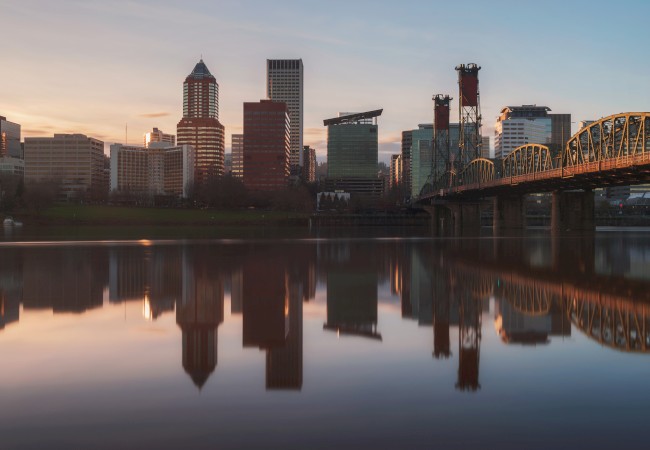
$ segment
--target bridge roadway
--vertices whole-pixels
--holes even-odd
[[[616,114],[603,118],[580,130],[567,142],[565,148],[556,154],[546,145],[528,144],[518,147],[503,159],[494,161],[477,157],[458,172],[449,170],[441,175],[435,183],[424,188],[416,202],[432,215],[432,225],[437,233],[454,235],[477,234],[480,227],[480,211],[484,199],[492,197],[494,201],[493,226],[497,232],[506,229],[523,229],[525,225],[525,194],[553,192],[551,218],[553,232],[576,231],[591,231],[595,230],[593,189],[611,186],[650,183],[650,112]]]
[[[430,193],[420,197],[421,201],[434,200],[442,201],[472,199],[472,200],[506,194],[520,194],[539,193],[566,190],[590,190],[602,187],[650,183],[650,152],[638,155],[626,156],[609,160],[589,162],[578,166],[557,168],[544,171],[518,175],[511,175],[506,177],[460,185],[445,189],[441,189],[436,193]]]

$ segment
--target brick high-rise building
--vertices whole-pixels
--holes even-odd
[[[297,168],[300,164],[300,154],[303,148],[303,64],[301,59],[293,59],[283,60],[267,60],[267,98],[274,101],[287,103],[291,124],[290,137],[290,166],[291,170],[297,172]]]
[[[289,112],[285,103],[268,100],[262,100],[258,102],[244,102],[244,135],[243,152],[244,156],[243,173],[243,182],[246,187],[256,190],[279,190],[287,188],[289,176],[290,128]]]
[[[196,65],[192,72],[185,80],[183,87],[183,117],[177,126],[177,145],[192,145],[195,150],[195,183],[202,184],[212,177],[224,175],[225,127],[218,121],[218,84],[202,59]]]

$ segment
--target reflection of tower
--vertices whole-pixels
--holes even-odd
[[[23,296],[23,286],[24,282],[23,277],[23,253],[22,249],[16,249],[6,248],[2,250],[2,258],[0,258],[0,330],[4,329],[5,326],[13,322],[18,322],[20,310],[20,302]]]
[[[432,182],[438,181],[444,173],[451,169],[450,150],[449,127],[450,104],[451,98],[449,95],[444,95],[438,94],[433,97],[434,103],[434,143],[433,147],[434,151],[432,177]]]
[[[232,272],[231,277],[231,314],[242,314],[242,296],[243,282],[242,273],[241,269],[237,269]]]
[[[343,271],[337,268],[329,271],[327,277],[327,321],[324,325],[324,329],[332,330],[342,334],[349,334],[381,340],[381,336],[377,331],[377,311],[378,307],[377,286],[377,272],[365,272],[349,270]]]
[[[413,317],[418,319],[418,325],[431,325],[433,317],[432,278],[425,260],[417,248],[413,248],[411,262],[411,270],[410,295]]]
[[[480,346],[481,334],[481,304],[468,293],[462,293],[460,300],[459,311],[460,315],[459,332],[459,360],[458,379],[456,385],[456,389],[475,391],[480,388],[479,379]]]
[[[109,260],[109,301],[112,303],[120,303],[124,301],[137,300],[142,300],[147,292],[147,265],[148,255],[151,250],[145,247],[119,247],[110,249]]]
[[[462,64],[457,66],[459,90],[459,117],[460,125],[459,148],[459,157],[456,162],[458,170],[463,169],[471,160],[481,157],[481,147],[482,143],[481,134],[481,123],[480,100],[478,77],[478,73],[481,67],[471,63],[466,65]]]
[[[242,272],[243,326],[243,347],[257,347],[264,349],[284,345],[288,333],[289,319],[289,307],[288,303],[286,270],[281,264],[270,264],[268,260],[264,260],[260,258],[251,258],[244,263]]]
[[[313,261],[309,261],[306,266],[305,269],[306,272],[304,276],[305,278],[303,282],[303,300],[308,301],[315,298],[316,290],[316,267]]]
[[[23,305],[25,309],[51,308],[55,313],[64,312],[82,313],[89,309],[102,306],[104,288],[106,284],[107,266],[108,257],[106,248],[83,248],[73,247],[51,248],[35,247],[28,249],[24,249],[23,292]]]
[[[148,269],[147,267],[148,281],[147,296],[150,318],[155,320],[162,314],[166,312],[173,312],[176,301],[182,297],[182,287],[183,283],[181,266],[182,262],[181,252],[179,248],[174,246],[160,246],[156,247],[151,247],[152,252],[148,260]]]
[[[447,291],[442,274],[438,276],[434,277],[434,309],[433,313],[434,349],[433,356],[436,358],[449,358],[451,354],[450,345],[450,305],[449,298],[452,293]]]
[[[400,297],[401,303],[401,318],[412,318],[413,313],[413,309],[412,305],[410,292],[411,292],[410,284],[411,274],[410,276],[411,269],[410,258],[406,257],[403,261],[401,267],[401,271],[400,276],[402,280]]]
[[[217,275],[209,272],[209,265],[202,263],[200,254],[189,260],[185,260],[183,265],[184,285],[182,301],[177,306],[176,320],[182,331],[182,357],[183,367],[198,388],[203,386],[217,365],[217,331],[219,324],[223,322],[223,287]]]
[[[268,348],[266,356],[266,389],[293,389],[300,390],[302,386],[302,369],[303,365],[302,332],[303,288],[302,284],[289,281],[289,303],[288,307],[289,321],[289,328],[285,343],[280,347]]]

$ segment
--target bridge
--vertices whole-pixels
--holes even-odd
[[[437,231],[459,235],[476,232],[480,227],[480,207],[486,198],[494,197],[494,230],[523,229],[525,225],[524,195],[534,193],[553,192],[551,220],[553,231],[587,231],[595,229],[593,189],[611,186],[632,185],[650,182],[650,112],[628,112],[605,117],[580,130],[570,138],[563,149],[555,150],[543,145],[532,143],[518,147],[503,159],[493,160],[478,157],[459,170],[449,169],[436,181],[425,186],[417,201],[433,216],[433,225]]]

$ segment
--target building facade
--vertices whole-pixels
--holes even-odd
[[[324,125],[328,128],[327,147],[327,175],[325,191],[341,191],[372,196],[379,196],[383,191],[383,179],[378,177],[378,131],[377,118],[384,110],[377,110],[360,113],[342,113],[336,118],[324,120]]]
[[[21,142],[21,128],[20,124],[14,123],[9,121],[4,117],[0,115],[0,157],[9,157],[23,159],[23,152]]]
[[[302,59],[267,59],[267,98],[273,101],[284,102],[287,106],[291,123],[290,166],[294,169],[301,164],[300,158],[303,147],[303,65]]]
[[[111,153],[110,164],[111,164],[110,187],[111,192],[128,193],[139,195],[170,195],[178,197],[188,197],[194,181],[194,149],[188,145],[169,147],[158,146],[148,147],[125,146],[121,144],[113,144],[110,149]]]
[[[225,139],[225,129],[218,119],[219,108],[218,97],[219,90],[216,78],[210,73],[202,58],[185,80],[183,87],[183,117],[177,125],[177,145],[191,145],[195,150],[195,183],[200,185],[205,183],[211,178],[224,175]]]
[[[490,140],[489,136],[482,136],[481,153],[481,157],[487,159],[491,158],[490,144]]]
[[[402,154],[391,155],[390,167],[389,188],[393,189],[400,185],[402,181]]]
[[[104,142],[82,134],[56,134],[52,137],[40,137],[26,138],[24,147],[25,165],[25,179],[26,183],[35,182],[53,182],[60,186],[60,192],[61,196],[68,199],[77,198],[103,198],[108,192],[104,192],[106,184],[104,166]]]
[[[551,135],[550,144],[558,151],[564,148],[567,141],[572,137],[571,128],[571,114],[548,114],[551,120]]]
[[[494,144],[495,152],[495,158],[505,158],[511,151],[520,146],[528,144],[536,144],[547,145],[551,143],[552,133],[552,123],[551,119],[548,115],[549,108],[544,106],[530,105],[524,105],[520,106],[510,106],[503,108],[495,126],[495,140]]]
[[[308,183],[316,182],[316,166],[317,162],[316,157],[316,150],[308,146],[304,146],[303,153],[303,166],[302,168],[303,180]]]
[[[176,136],[172,134],[168,134],[164,133],[160,130],[154,126],[152,132],[145,133],[143,140],[144,147],[149,147],[151,143],[157,142],[158,143],[163,143],[167,144],[172,147],[176,145]]]
[[[258,102],[244,102],[243,165],[243,182],[246,187],[253,190],[270,191],[282,190],[288,187],[290,168],[290,121],[288,108],[285,103],[268,100],[262,100]]]
[[[231,152],[232,176],[239,179],[243,179],[243,142],[244,134],[232,134],[231,139]]]
[[[412,134],[412,130],[402,131],[401,142],[402,170],[402,183],[407,186],[411,186],[411,158]],[[408,190],[410,193],[410,188]]]
[[[24,173],[25,165],[23,159],[6,156],[4,157],[0,157],[0,174],[6,174],[15,175],[24,178]]]
[[[411,163],[411,198],[417,198],[425,184],[433,181],[431,178],[433,167],[433,124],[420,124],[418,130],[412,130]]]

